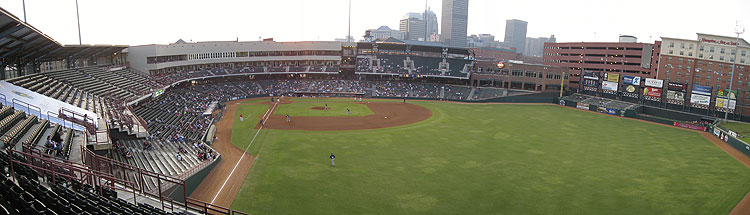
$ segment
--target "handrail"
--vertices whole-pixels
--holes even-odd
[[[14,108],[16,108],[16,102],[21,103],[19,104],[24,104],[26,105],[26,109],[31,113],[28,114],[32,114],[31,111],[32,110],[31,107],[37,108],[36,109],[39,114],[40,119],[41,117],[41,108],[38,107],[38,106],[30,104],[26,102],[19,100],[15,98],[12,99],[13,107]]]

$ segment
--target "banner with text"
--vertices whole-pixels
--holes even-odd
[[[640,86],[641,78],[642,77],[627,76],[623,76],[623,84],[633,85]]]
[[[649,87],[645,87],[643,93],[644,91],[643,95],[647,96],[656,97],[661,97],[662,93],[662,90],[658,88]]]
[[[712,97],[704,95],[693,93],[691,96],[690,102],[696,104],[705,105],[709,105],[710,103],[710,98]]]
[[[668,85],[668,90],[684,92],[687,88],[687,84],[678,83],[674,82],[669,82]]]
[[[731,110],[734,110],[736,105],[736,101],[734,100],[730,100],[723,98],[717,98],[716,101],[716,107],[719,108],[727,108]]]
[[[605,80],[611,82],[619,83],[619,77],[620,75],[616,73],[607,73],[606,72],[605,77],[606,75]]]
[[[710,97],[712,94],[712,87],[708,86],[694,85],[692,91],[693,94],[698,94],[705,95]]]
[[[663,80],[647,78],[645,80],[645,86],[647,86],[657,88],[663,88]]]
[[[602,89],[607,90],[618,91],[618,84],[617,82],[603,81],[602,84]]]
[[[684,92],[669,90],[668,89],[666,96],[667,99],[676,100],[684,101]]]
[[[673,122],[673,125],[677,127],[679,127],[691,129],[695,130],[706,131],[707,129],[706,127],[695,125],[684,123],[677,122]]]
[[[735,90],[723,89],[719,89],[717,92],[717,97],[724,98],[730,98],[728,99],[734,100],[736,99],[737,91]]]

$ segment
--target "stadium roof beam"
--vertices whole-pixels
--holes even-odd
[[[33,50],[33,51],[21,57],[22,58],[28,58],[34,54],[38,54],[44,52],[44,51],[49,49],[52,46],[57,44],[53,43],[47,43],[45,44],[40,44],[40,45],[36,47],[32,47],[29,49]]]
[[[1,38],[5,37],[22,29],[24,29],[25,26],[19,24],[14,26],[8,29],[0,30],[0,38]]]

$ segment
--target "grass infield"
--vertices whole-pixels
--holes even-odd
[[[554,106],[491,104],[465,104],[413,101],[430,109],[434,113],[430,119],[410,125],[374,130],[318,132],[283,130],[262,130],[250,152],[259,155],[231,208],[255,214],[727,214],[750,189],[750,170],[695,132]],[[238,127],[236,121],[231,142],[243,148],[254,134],[246,135],[248,127]],[[331,167],[328,155],[335,152],[337,168]]]

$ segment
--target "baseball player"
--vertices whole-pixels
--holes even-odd
[[[328,105],[326,103],[324,109],[325,110],[329,109],[328,108]]]
[[[243,122],[244,122],[244,119],[242,114],[240,114],[240,121]]]
[[[334,163],[335,157],[335,156],[332,152],[329,157],[330,157],[332,164],[333,167],[335,167],[335,161]]]
[[[351,113],[349,108],[347,108],[347,115],[350,115]]]
[[[290,121],[290,117],[287,113],[286,117],[286,121],[288,124],[291,120]]]

